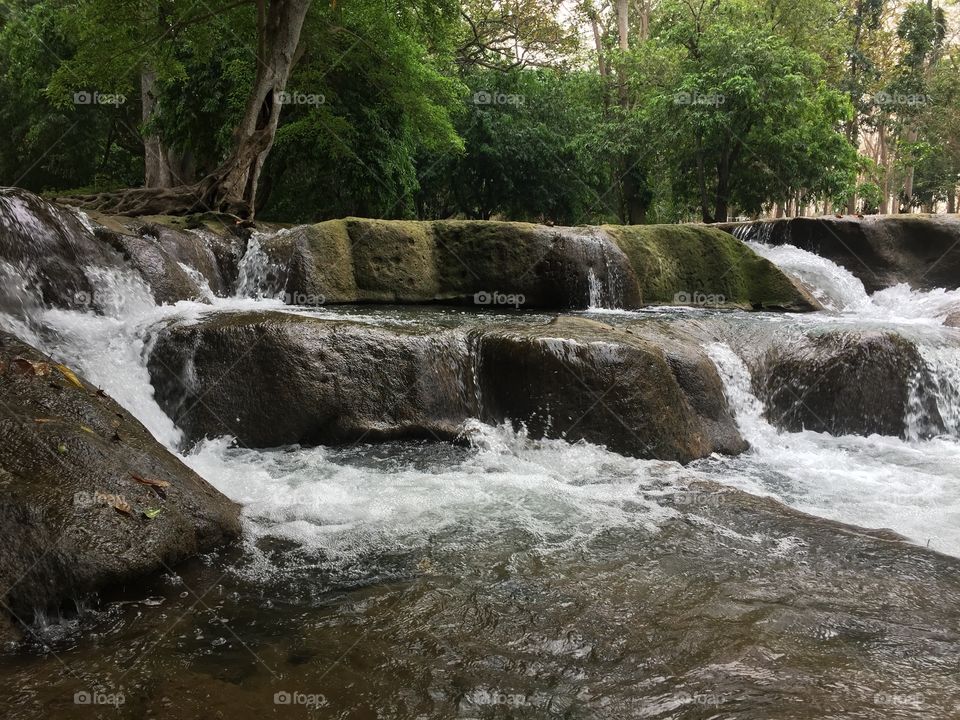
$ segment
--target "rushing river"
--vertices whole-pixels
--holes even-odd
[[[960,308],[960,293],[897,287],[869,296],[848,271],[794,247],[755,249],[813,288],[827,311],[799,316],[664,308],[641,312],[594,309],[584,314],[614,325],[701,319],[749,332],[801,333],[831,326],[893,329],[915,340],[939,382],[938,404],[949,432],[928,440],[779,432],[764,419],[745,363],[727,342],[708,344],[750,452],[735,458],[714,456],[689,465],[625,458],[595,445],[532,439],[510,428],[467,423],[461,444],[410,442],[314,448],[243,449],[223,437],[184,449],[180,432],[155,403],[146,366],[152,328],[172,320],[188,323],[214,311],[267,308],[379,324],[543,323],[552,316],[537,313],[479,314],[459,308],[290,308],[258,290],[255,248],[244,261],[237,297],[157,307],[141,280],[119,272],[96,277],[105,315],[31,307],[24,289],[24,312],[0,319],[0,325],[77,368],[138,417],[156,437],[211,483],[244,507],[244,541],[239,547],[198,559],[172,574],[81,606],[74,617],[35,619],[33,652],[0,657],[0,704],[8,717],[613,718],[960,718],[960,578],[952,581],[952,597],[932,598],[914,581],[919,571],[956,575],[960,553],[960,330],[942,327],[945,315]],[[75,693],[98,693],[103,705],[77,704]],[[902,534],[914,544],[876,540]]]

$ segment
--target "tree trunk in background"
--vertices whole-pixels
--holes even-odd
[[[883,172],[883,177],[881,189],[881,201],[879,209],[879,214],[883,215],[888,214],[890,201],[890,173],[888,167],[888,152],[885,123],[881,122],[878,129],[879,165]]]
[[[278,96],[284,91],[293,67],[302,28],[311,0],[272,0],[266,8],[267,0],[258,0],[259,51],[256,77],[243,117],[233,136],[233,149],[230,155],[213,174],[201,183],[210,183],[211,208],[233,212],[244,217],[253,217],[257,186],[262,167],[274,141],[281,108]]]
[[[155,134],[144,135],[144,186],[148,188],[166,188],[171,186],[171,178],[166,155],[159,136]],[[141,73],[141,101],[142,109],[141,116],[144,127],[150,122],[156,109],[156,98],[155,94],[156,74],[151,68],[144,68]]]
[[[621,203],[621,213],[626,224],[641,224],[645,221],[646,205],[640,193],[641,188],[635,176],[636,157],[629,153],[621,155],[619,172],[622,196]],[[621,52],[629,51],[629,0],[616,0],[616,9],[618,33],[618,44]],[[625,115],[629,108],[629,91],[625,72],[621,62],[618,74],[618,89],[620,106]]]
[[[600,32],[598,20],[596,13],[592,11],[590,13],[590,19],[594,43],[598,59],[598,68],[601,78],[605,78],[609,75],[603,51],[602,37]]]
[[[629,47],[628,35],[629,31],[628,18],[628,0],[616,0],[616,9],[619,47],[621,51],[627,51]]]
[[[906,168],[904,183],[904,211],[911,214],[913,205],[913,190],[914,182],[915,168],[912,164]],[[906,140],[910,143],[916,143],[918,136],[918,130],[911,127],[907,132]]]
[[[947,193],[947,213],[953,214],[957,212],[957,188],[951,188]]]
[[[635,4],[637,15],[639,19],[639,36],[642,42],[649,39],[650,18],[651,10],[650,0],[638,0]]]

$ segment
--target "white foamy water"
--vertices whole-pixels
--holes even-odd
[[[920,351],[933,373],[944,422],[954,439],[908,442],[893,438],[832,437],[816,433],[779,433],[762,418],[762,404],[752,395],[747,367],[724,345],[714,345],[709,352],[720,370],[740,427],[754,449],[740,458],[712,458],[684,468],[675,463],[636,460],[584,443],[531,439],[524,434],[471,422],[464,428],[470,447],[432,450],[413,444],[392,443],[383,452],[332,448],[253,450],[232,447],[228,438],[207,441],[185,456],[185,461],[227,495],[244,504],[248,539],[282,538],[322,552],[332,566],[344,566],[370,553],[425,546],[442,536],[444,542],[469,544],[498,533],[525,532],[533,545],[547,549],[581,543],[610,528],[640,524],[652,530],[677,512],[656,502],[659,495],[681,489],[691,480],[706,478],[774,497],[812,514],[870,527],[890,527],[920,543],[960,556],[960,448],[955,440],[960,422],[960,352],[948,342],[923,344]],[[241,263],[236,297],[224,299],[206,293],[209,304],[192,301],[157,307],[141,277],[132,271],[86,269],[94,291],[88,312],[57,310],[42,307],[27,272],[2,265],[4,313],[0,325],[78,370],[136,416],[166,446],[177,451],[182,435],[156,403],[146,365],[151,334],[165,322],[194,322],[210,312],[269,309],[364,322],[382,322],[386,314],[352,310],[293,308],[263,296],[270,268],[256,238]],[[868,297],[857,279],[832,263],[792,247],[762,248],[762,253],[811,286],[836,318],[936,323],[954,305],[956,292],[918,293],[899,287]],[[590,285],[590,305],[609,304],[609,292],[593,274]],[[424,322],[398,316],[390,322]]]
[[[752,394],[750,373],[743,361],[725,344],[712,344],[707,350],[717,366],[743,436],[751,443],[751,450],[744,456],[700,463],[700,471],[721,476],[726,483],[755,494],[769,495],[803,512],[868,528],[890,528],[916,542],[946,553],[960,556],[960,446],[955,437],[913,442],[885,436],[835,436],[809,431],[794,433],[779,431],[764,419],[762,403]]]
[[[421,447],[405,455],[399,443],[390,444],[390,452],[381,455],[370,449],[296,448],[260,451],[231,448],[228,437],[205,442],[184,458],[189,465],[224,493],[243,503],[250,541],[266,536],[284,538],[325,553],[328,563],[335,567],[355,562],[368,553],[415,550],[442,538],[448,543],[468,545],[482,538],[512,532],[528,532],[532,545],[546,551],[583,543],[612,527],[640,525],[653,532],[662,520],[678,513],[655,502],[663,484],[676,482],[685,472],[680,464],[630,459],[586,443],[569,444],[561,440],[534,440],[505,426],[493,427],[472,420],[463,428],[471,448],[437,447],[435,457]],[[362,455],[362,463],[350,461]]]
[[[857,321],[874,320],[907,323],[920,323],[941,324],[950,313],[960,311],[960,290],[946,290],[918,291],[902,284],[868,295],[862,282],[850,272],[830,260],[791,245],[768,245],[756,242],[746,242],[750,248],[776,265],[787,274],[797,279],[809,289],[826,310],[846,316]]]

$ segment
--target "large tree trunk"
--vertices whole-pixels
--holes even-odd
[[[256,77],[242,120],[234,132],[232,153],[214,173],[215,182],[211,194],[217,208],[229,211],[245,217],[253,217],[257,185],[263,164],[273,144],[281,110],[280,95],[284,91],[294,64],[302,26],[312,0],[270,0],[268,9],[264,8],[267,0],[258,0],[260,51]]]
[[[144,186],[148,188],[166,188],[171,186],[171,175],[167,162],[167,158],[159,136],[155,132],[144,135]],[[144,127],[150,122],[156,110],[156,97],[155,93],[156,73],[152,68],[144,68],[141,73],[141,116]]]
[[[195,184],[169,188],[150,187],[63,199],[105,212],[130,215],[169,214],[187,214],[210,211],[230,213],[246,219],[254,216],[257,185],[263,164],[273,144],[281,110],[280,99],[296,60],[301,30],[312,0],[268,0],[257,0],[258,34],[257,71],[242,120],[234,131],[232,152],[216,170]]]

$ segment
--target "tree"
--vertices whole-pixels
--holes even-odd
[[[162,8],[161,23],[168,25],[159,38],[152,38],[154,46],[168,46],[165,40],[183,30],[201,25],[205,21],[239,7],[255,13],[256,40],[252,60],[256,68],[244,110],[233,131],[230,151],[217,168],[196,183],[167,187],[147,187],[78,198],[89,206],[104,211],[135,215],[166,213],[180,214],[211,210],[232,213],[242,217],[253,217],[257,188],[263,164],[274,142],[287,81],[298,57],[301,30],[312,0],[249,0],[243,3],[222,0],[220,5],[198,13],[193,5],[171,0]],[[96,37],[89,25],[84,30],[88,53],[80,59],[89,75],[104,46],[103,37]],[[136,11],[112,25],[125,37],[144,29],[144,14]],[[158,60],[170,59],[170,47],[165,51],[156,53],[154,59],[146,58],[136,72],[151,78],[146,84],[152,92]],[[110,5],[103,0],[90,0],[87,19],[109,12]],[[145,104],[144,115],[148,122],[153,109]],[[152,15],[147,27],[154,26]],[[65,73],[58,78],[63,82]]]

